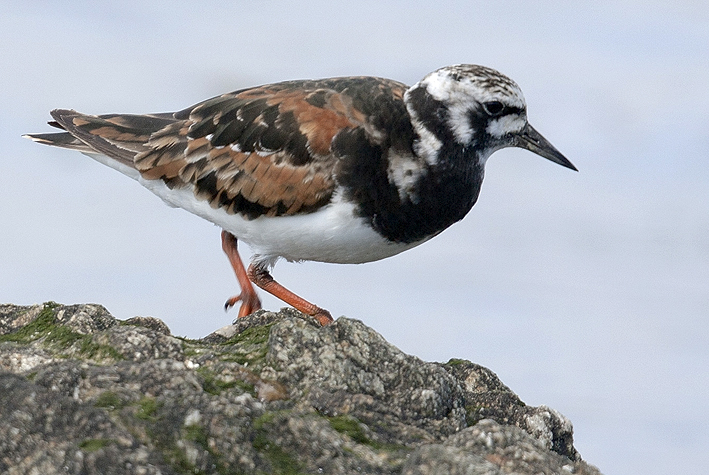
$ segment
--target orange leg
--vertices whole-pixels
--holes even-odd
[[[268,271],[264,268],[251,264],[247,271],[244,266],[237,249],[237,238],[227,231],[222,231],[221,236],[223,249],[231,264],[241,288],[241,293],[228,299],[225,306],[227,310],[238,302],[242,302],[239,312],[238,318],[246,316],[262,308],[260,300],[251,282],[300,311],[317,319],[324,326],[334,321],[329,312],[309,302],[290,291],[274,280]]]
[[[237,240],[235,236],[226,231],[222,231],[221,235],[222,243],[222,248],[227,256],[236,275],[236,277],[241,289],[241,293],[228,299],[225,305],[225,310],[227,310],[238,302],[242,302],[238,315],[239,318],[246,316],[262,308],[260,300],[250,281],[246,270],[237,249]]]
[[[285,302],[300,311],[317,319],[323,327],[334,321],[328,311],[317,306],[307,301],[284,287],[273,279],[269,272],[264,268],[251,264],[248,269],[247,273],[250,280],[259,287]]]

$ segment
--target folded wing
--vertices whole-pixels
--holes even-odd
[[[294,81],[242,90],[213,98],[177,113],[140,115],[112,114],[98,116],[82,114],[72,110],[54,110],[52,115],[56,122],[49,123],[67,132],[51,134],[32,134],[27,137],[41,143],[106,156],[138,171],[144,180],[162,180],[170,187],[190,187],[198,198],[207,200],[211,206],[252,218],[262,215],[275,216],[307,213],[331,201],[336,184],[332,173],[338,158],[331,148],[333,138],[342,131],[362,128],[371,140],[372,128],[367,114],[348,91],[347,84],[341,80],[335,89],[326,81]],[[399,95],[403,94],[404,86],[393,82],[385,87]],[[383,84],[372,83],[380,92]],[[357,92],[362,93],[362,84],[358,84]]]

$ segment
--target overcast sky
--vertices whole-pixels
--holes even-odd
[[[47,148],[19,138],[22,133],[48,131],[49,109],[63,107],[89,113],[174,111],[226,91],[286,79],[375,74],[412,84],[437,67],[464,62],[493,66],[517,81],[526,95],[531,123],[581,170],[577,174],[523,150],[502,150],[490,158],[480,200],[466,219],[424,245],[393,258],[361,266],[279,263],[273,274],[279,281],[333,313],[363,320],[403,350],[431,362],[463,357],[489,367],[529,405],[549,404],[572,420],[577,450],[607,475],[630,473],[658,474],[700,472],[709,464],[709,86],[709,3],[696,1],[506,2],[443,1],[173,2],[31,2],[6,0],[0,4],[0,177],[0,303],[31,304],[52,300],[64,303],[101,302],[119,319],[148,314],[163,319],[175,334],[200,338],[236,317],[221,310],[225,299],[237,292],[236,281],[220,246],[219,229],[197,217],[168,207],[136,183],[78,153]],[[281,302],[264,296],[266,308],[281,308]]]

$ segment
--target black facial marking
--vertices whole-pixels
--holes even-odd
[[[333,143],[333,149],[342,156],[338,168],[338,182],[345,187],[347,197],[357,203],[359,215],[368,219],[373,228],[392,241],[407,243],[419,241],[436,234],[464,217],[476,202],[483,178],[483,169],[476,154],[477,144],[461,144],[456,141],[449,123],[449,113],[445,104],[431,96],[422,86],[409,91],[407,99],[418,120],[439,139],[441,144],[436,163],[432,165],[420,161],[420,177],[405,194],[401,195],[395,183],[389,182],[387,154],[405,156],[413,153],[413,145],[416,138],[407,112],[402,101],[397,101],[400,106],[391,108],[387,112],[378,107],[376,118],[383,130],[389,131],[390,141],[386,141],[380,145],[371,143],[360,129],[341,133]],[[489,117],[483,110],[476,110],[470,117],[472,126],[478,130],[485,129]],[[396,137],[406,138],[398,142]],[[409,191],[415,200],[409,199]]]
[[[444,103],[435,99],[432,95],[428,93],[424,87],[417,87],[409,92],[408,97],[409,102],[416,113],[417,119],[421,121],[424,126],[443,142],[455,140],[453,133],[447,121],[448,117],[448,110]]]
[[[481,109],[472,109],[468,116],[471,128],[475,131],[473,145],[480,150],[484,150],[490,146],[495,145],[491,142],[500,140],[500,138],[490,136],[487,132],[488,126],[492,120],[499,120],[499,118],[507,115],[512,116],[524,115],[524,110],[518,107],[502,105],[502,111],[495,116],[491,116],[484,104]]]

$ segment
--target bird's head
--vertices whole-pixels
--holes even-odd
[[[518,147],[526,149],[565,167],[576,170],[575,166],[528,123],[524,97],[518,85],[512,80],[495,70],[483,66],[463,64],[445,67],[429,74],[406,92],[405,101],[415,129],[419,137],[415,146],[417,153],[431,163],[437,160],[440,150],[447,144],[475,151],[481,165],[495,151],[505,147]]]

